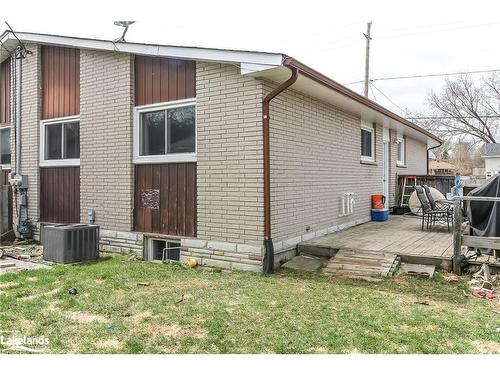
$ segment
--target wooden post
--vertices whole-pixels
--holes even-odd
[[[452,260],[453,264],[453,272],[458,275],[461,275],[461,267],[460,263],[462,242],[462,227],[463,217],[460,197],[454,197],[453,202],[453,256]]]

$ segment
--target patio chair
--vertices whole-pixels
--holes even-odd
[[[429,186],[423,184],[423,188],[430,204],[432,210],[435,211],[447,211],[451,218],[453,215],[453,206],[449,204],[442,202],[439,203],[435,201],[433,197]]]
[[[448,231],[450,231],[450,217],[447,210],[443,210],[435,209],[434,211],[426,195],[423,187],[419,185],[415,186],[415,191],[420,202],[422,207],[422,221],[421,230],[424,231],[424,223],[427,229],[429,229],[438,221],[442,222],[446,221]]]

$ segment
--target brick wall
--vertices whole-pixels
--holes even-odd
[[[421,142],[412,138],[406,137],[406,168],[398,168],[398,174],[410,174],[423,175],[427,174],[427,147],[426,143]]]
[[[133,191],[132,142],[133,76],[133,55],[87,50],[81,50],[80,61],[81,102],[80,111],[81,120],[80,125],[80,177],[81,181],[80,190],[81,222],[88,223],[87,210],[93,208],[96,214],[96,223],[106,229],[128,231],[132,229]]]
[[[271,103],[271,173],[272,225],[273,239],[277,248],[290,247],[291,243],[280,244],[280,241],[301,236],[306,239],[308,231],[312,233],[332,227],[350,225],[364,221],[370,216],[370,194],[382,192],[382,126],[376,126],[376,165],[360,164],[360,138],[361,126],[359,117],[342,111],[332,106],[293,91],[289,90],[276,97]],[[355,214],[341,217],[341,196],[347,192],[355,192]],[[270,91],[270,85],[266,83],[266,91]]]
[[[237,67],[231,65],[197,62],[197,139],[198,161],[197,165],[198,203],[198,238],[212,240],[261,245],[263,238],[263,180],[262,157],[262,82],[250,77],[242,77]]]

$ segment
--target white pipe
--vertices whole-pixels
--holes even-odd
[[[349,193],[349,214],[353,214],[354,212],[354,193]]]

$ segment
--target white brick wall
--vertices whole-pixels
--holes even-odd
[[[234,243],[246,243],[261,246],[263,238],[263,180],[262,157],[262,83],[254,78],[241,76],[238,68],[231,65],[197,62],[197,126],[198,152],[197,175],[198,213],[197,234],[199,238]]]
[[[88,222],[87,209],[94,208],[96,215],[96,224],[111,230],[128,231],[132,229],[133,195],[132,136],[132,112],[134,96],[133,65],[133,55],[87,50],[80,50],[80,118],[80,178],[81,182],[80,189],[81,222]]]
[[[370,216],[371,202],[371,195],[383,191],[383,159],[382,126],[376,126],[376,165],[360,164],[360,118],[329,105],[291,90],[287,90],[272,101],[270,110],[271,142],[271,174],[272,226],[273,239],[278,245],[282,240],[307,237],[308,232],[320,232],[326,228],[337,228],[362,222]],[[421,145],[409,138],[408,160],[409,164],[408,170],[415,171],[425,167],[425,160],[421,156]],[[341,216],[341,195],[346,192],[355,192],[355,209],[353,215]],[[396,148],[390,143],[390,202],[394,201],[396,166]],[[266,92],[270,91],[272,85],[266,82],[265,87]],[[289,247],[286,241],[282,248]],[[416,153],[417,158],[411,153]]]
[[[411,138],[406,137],[406,168],[398,168],[398,174],[408,174],[423,175],[427,174],[427,146],[426,144]]]

